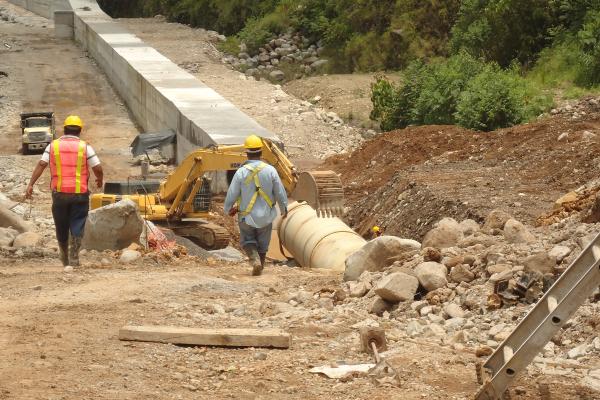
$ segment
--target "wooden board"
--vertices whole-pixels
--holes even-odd
[[[258,347],[289,348],[291,345],[291,335],[281,330],[273,329],[215,329],[162,326],[125,326],[119,330],[119,340],[155,342],[186,345],[215,346],[240,347]]]

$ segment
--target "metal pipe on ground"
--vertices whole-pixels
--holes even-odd
[[[305,203],[294,202],[289,206],[287,218],[279,221],[277,227],[278,235],[284,248],[293,255],[295,259],[302,267],[311,268],[321,268],[344,271],[346,258],[351,254],[361,248],[367,241],[355,232],[339,218],[319,218],[315,210]]]

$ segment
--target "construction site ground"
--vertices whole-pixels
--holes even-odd
[[[134,264],[119,264],[116,252],[82,254],[83,266],[74,273],[65,273],[56,256],[56,243],[49,241],[42,253],[0,253],[0,399],[375,399],[470,399],[477,390],[474,348],[455,346],[430,337],[408,338],[391,323],[350,305],[330,307],[327,298],[340,287],[340,273],[269,265],[262,277],[251,277],[247,263],[230,264],[191,257],[162,257],[151,252]],[[399,225],[397,232],[418,240],[424,229],[417,220],[466,215],[483,216],[491,207],[521,203],[513,212],[528,222],[550,207],[556,197],[593,177],[597,170],[597,142],[580,142],[576,132],[567,143],[555,141],[562,129],[597,128],[595,119],[571,125],[567,120],[520,127],[497,134],[473,134],[456,128],[430,127],[383,135],[352,157],[327,161],[347,183],[353,219],[365,214],[365,200],[376,206],[371,196],[398,172],[403,183],[416,182],[443,199],[456,199],[458,213],[434,210],[438,203],[422,211],[413,208],[414,224]],[[122,103],[95,64],[72,42],[53,39],[51,23],[0,0],[0,9],[17,16],[17,22],[0,21],[0,69],[9,75],[0,79],[0,168],[16,182],[1,190],[21,189],[40,155],[19,156],[18,112],[40,108],[55,110],[59,121],[68,113],[80,114],[86,124],[85,137],[96,149],[106,167],[108,179],[123,179],[134,173],[127,147],[137,131]],[[353,134],[325,122],[299,120],[301,101],[268,83],[244,79],[220,64],[211,40],[200,31],[151,19],[123,21],[128,27],[177,63],[187,62],[204,81],[267,127],[282,133],[287,143],[297,145],[294,155],[299,164],[313,165],[328,153],[311,151],[323,136],[332,138],[320,147],[351,150]],[[286,350],[185,347],[163,344],[118,341],[118,329],[125,325],[166,325],[214,328],[282,328],[293,334],[293,346]],[[401,386],[391,386],[360,376],[341,381],[307,372],[314,366],[372,362],[371,356],[360,352],[358,328],[372,323],[375,317],[387,330],[390,350],[386,356],[399,373]],[[537,366],[519,379],[514,399],[539,399],[541,386],[546,399],[597,399],[597,393],[581,386],[576,374],[550,373]],[[38,218],[49,218],[50,195],[47,175],[36,192],[33,209]],[[510,168],[502,172],[499,164],[505,159]],[[183,59],[195,53],[199,58]]]

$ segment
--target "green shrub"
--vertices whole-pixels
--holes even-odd
[[[472,79],[460,96],[457,106],[456,119],[457,123],[465,127],[478,130],[488,131],[517,124],[523,121],[525,117],[524,105],[516,87],[517,82],[514,77],[494,66],[488,66],[486,70]]]
[[[580,60],[582,64],[582,70],[577,80],[578,83],[585,86],[592,86],[600,84],[600,10],[592,10],[587,13],[582,29],[578,32],[577,36],[581,49],[581,53]]]
[[[465,53],[461,53],[446,60],[435,62],[425,71],[425,76],[421,77],[422,83],[420,92],[412,107],[412,119],[414,123],[423,124],[453,124],[458,100],[467,83],[483,69],[484,64]]]
[[[582,72],[581,63],[581,50],[577,42],[572,38],[567,38],[544,50],[540,54],[538,60],[533,68],[527,76],[538,84],[545,87],[552,87],[571,86],[578,78]]]
[[[246,44],[247,48],[250,53],[254,53],[258,52],[259,48],[270,40],[275,36],[275,32],[271,31],[269,26],[266,26],[261,19],[254,18],[249,20],[244,28],[238,33],[239,40]]]
[[[218,49],[224,53],[236,56],[240,53],[240,40],[235,36],[228,36],[225,42],[222,42],[217,45]]]
[[[383,130],[402,128],[412,124],[458,124],[468,128],[487,131],[520,123],[538,115],[552,106],[552,97],[542,93],[537,86],[521,77],[516,67],[504,71],[495,63],[486,64],[465,54],[460,54],[449,59],[435,62],[428,65],[418,62],[413,63],[406,69],[403,84],[395,85],[380,75],[372,86],[372,95],[373,111],[370,119],[379,121]]]
[[[452,29],[452,38],[450,44],[453,51],[465,50],[477,57],[483,57],[488,61],[494,61],[505,67],[516,59],[525,64],[532,62],[540,51],[550,43],[548,32],[557,22],[547,0],[463,0],[461,4],[458,19]]]
[[[406,121],[402,120],[406,118],[406,111],[401,108],[397,87],[383,76],[376,76],[376,82],[371,85],[371,99],[373,107],[369,118],[374,121],[380,121],[380,128],[386,131],[391,130],[396,128],[406,126]]]

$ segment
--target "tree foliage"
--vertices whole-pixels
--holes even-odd
[[[506,68],[514,59],[526,64],[535,60],[537,54],[550,43],[548,31],[553,25],[555,19],[547,0],[463,0],[460,9],[458,18],[452,30],[452,38],[450,44],[453,51],[465,50],[474,56],[481,57],[489,61],[495,61]]]
[[[374,108],[370,118],[380,121],[382,130],[403,128],[409,125],[436,124],[458,124],[468,128],[486,131],[521,123],[538,114],[551,105],[552,100],[523,79],[515,67],[504,71],[497,63],[486,63],[471,56],[467,53],[460,54],[427,65],[420,62],[413,63],[408,67],[402,84],[395,85],[383,77],[378,77],[372,87],[372,100]]]

